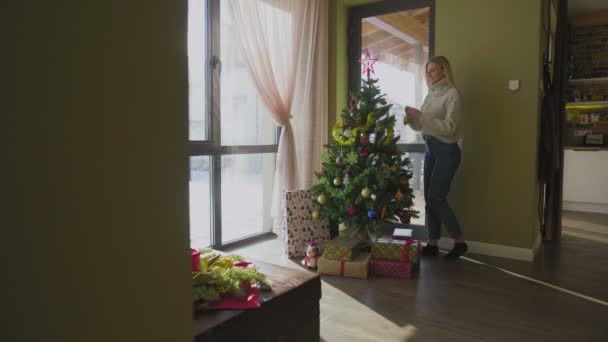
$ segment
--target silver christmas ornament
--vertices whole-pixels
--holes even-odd
[[[371,133],[369,136],[369,141],[372,145],[373,144],[376,142],[376,133]]]

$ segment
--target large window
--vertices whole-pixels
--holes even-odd
[[[191,157],[190,178],[190,237],[192,247],[214,246],[220,247],[229,243],[258,235],[271,230],[270,206],[277,147],[277,127],[271,120],[262,103],[250,78],[237,36],[236,23],[230,15],[227,1],[211,0],[188,0],[188,58],[190,93],[190,104],[189,108]]]

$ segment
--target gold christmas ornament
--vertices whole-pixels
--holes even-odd
[[[366,187],[361,191],[361,196],[365,198],[369,198],[371,196],[372,192],[370,188]]]
[[[399,190],[395,195],[395,200],[400,201],[404,198],[404,196]]]
[[[392,166],[391,166],[390,170],[394,173],[398,171],[398,168],[396,164]]]
[[[317,200],[319,204],[323,205],[327,202],[327,198],[326,195],[322,194],[318,196]]]
[[[340,177],[336,177],[335,179],[334,177],[333,184],[336,186],[340,186],[342,183],[342,179]]]
[[[389,167],[386,165],[384,165],[383,170],[383,174],[385,177],[389,177],[390,176],[390,172],[391,172]]]
[[[319,211],[315,210],[313,212],[312,210],[311,216],[312,214],[312,219],[314,220],[318,220],[319,218]]]

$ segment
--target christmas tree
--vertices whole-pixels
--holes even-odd
[[[310,189],[320,205],[320,211],[312,213],[313,218],[328,218],[334,222],[343,223],[349,227],[354,227],[366,236],[369,231],[379,237],[379,226],[381,221],[409,223],[411,217],[415,217],[418,212],[412,209],[414,195],[408,183],[412,175],[409,159],[399,152],[396,145],[399,138],[394,132],[396,119],[389,112],[392,105],[388,105],[384,96],[377,85],[378,80],[370,79],[368,71],[368,79],[363,81],[360,91],[351,95],[348,107],[341,112],[341,120],[333,127],[332,134],[335,141],[325,146],[326,150],[322,154],[322,170],[317,173],[318,183]]]

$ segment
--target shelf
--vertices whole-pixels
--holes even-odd
[[[604,151],[608,150],[608,147],[604,146],[564,146],[564,149],[568,150],[581,151]]]
[[[581,83],[600,82],[608,82],[608,77],[599,77],[601,78],[596,78],[578,79],[570,79],[569,82],[572,83]]]
[[[586,102],[570,102],[566,103],[566,109],[597,109],[608,108],[608,101],[588,101],[590,102],[584,101]]]

